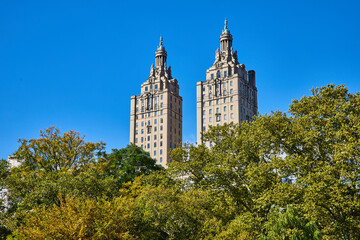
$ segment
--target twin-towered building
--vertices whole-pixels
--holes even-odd
[[[131,96],[130,133],[130,142],[139,146],[149,153],[151,157],[156,159],[158,163],[165,167],[170,160],[169,151],[181,145],[182,139],[182,98],[179,94],[179,88],[178,81],[172,77],[170,65],[167,69],[167,55],[161,36],[159,45],[155,54],[155,68],[152,64],[150,71],[150,75],[146,81],[141,85],[141,95]],[[203,142],[202,137],[202,133],[207,131],[210,126],[217,126],[227,123],[238,123],[244,120],[251,120],[253,116],[257,114],[257,90],[255,80],[255,71],[251,70],[247,71],[244,64],[239,64],[237,53],[233,51],[232,44],[233,39],[225,19],[225,26],[220,38],[220,50],[217,49],[214,63],[206,72],[206,80],[197,82],[197,144],[211,144]]]

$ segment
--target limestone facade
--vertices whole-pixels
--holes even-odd
[[[251,121],[252,117],[257,114],[258,110],[257,99],[257,91],[255,79],[255,70],[246,71],[244,64],[239,64],[237,51],[233,52],[232,43],[233,38],[227,25],[227,21],[225,19],[225,26],[220,37],[220,51],[218,48],[216,51],[214,64],[206,71],[206,81],[197,82],[197,144],[203,144],[202,134],[208,130],[210,126],[218,126],[227,123],[239,123],[245,120]],[[205,143],[210,146],[212,143]]]
[[[181,145],[182,139],[182,98],[179,94],[179,88],[178,81],[172,77],[170,65],[167,69],[167,53],[163,45],[163,41],[161,36],[159,45],[155,54],[155,66],[151,65],[150,75],[146,81],[141,85],[141,95],[131,96],[130,131],[130,143],[133,143],[150,153],[151,157],[157,160],[157,163],[165,167],[170,160],[169,151]]]

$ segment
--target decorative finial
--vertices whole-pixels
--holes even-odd
[[[163,38],[161,34],[160,39],[159,48],[163,48]]]
[[[228,30],[228,23],[226,17],[225,19],[224,26],[225,24],[224,29],[225,31]]]

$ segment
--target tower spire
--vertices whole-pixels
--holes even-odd
[[[160,36],[160,40],[158,49],[164,48],[163,47],[163,38],[161,34]]]
[[[223,33],[229,33],[230,32],[228,28],[228,22],[226,18],[225,19],[224,24],[224,28],[222,32]]]

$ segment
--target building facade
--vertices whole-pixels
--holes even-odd
[[[150,75],[146,81],[141,85],[141,95],[131,96],[130,132],[130,143],[133,143],[150,153],[151,157],[156,159],[158,163],[165,167],[170,160],[169,151],[181,145],[182,139],[182,98],[179,94],[179,88],[178,81],[172,77],[170,65],[167,69],[167,53],[163,44],[162,36],[160,38],[160,43],[155,54],[155,66],[151,65]]]
[[[210,126],[218,126],[227,123],[239,123],[245,120],[250,121],[254,115],[256,115],[258,110],[257,103],[257,90],[255,80],[255,70],[246,71],[244,64],[240,64],[238,61],[237,51],[233,52],[232,43],[233,38],[228,28],[226,19],[225,26],[220,37],[220,50],[216,49],[215,62],[206,72],[206,81],[197,82],[197,144],[203,144],[202,133],[207,131]],[[206,143],[210,145],[212,143]]]

